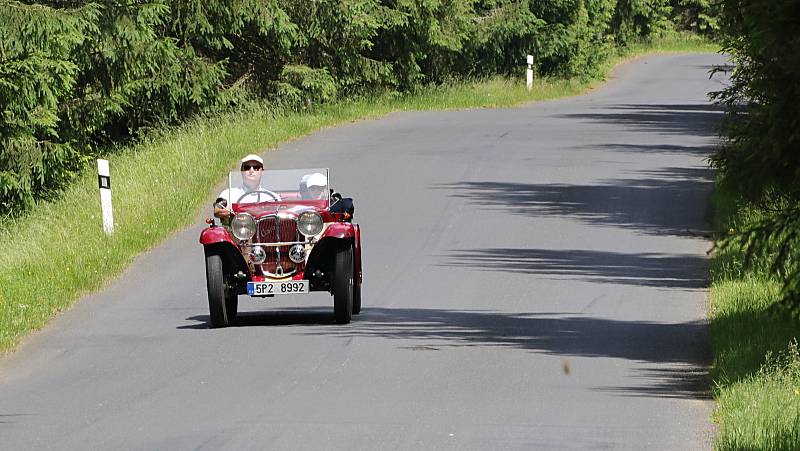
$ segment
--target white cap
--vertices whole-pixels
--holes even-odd
[[[308,187],[315,186],[319,186],[323,187],[327,186],[327,179],[324,174],[319,173],[315,173],[310,175],[306,181],[306,186]]]
[[[255,161],[259,163],[263,166],[264,163],[262,158],[259,156],[255,154],[250,154],[241,159],[241,163],[245,163],[249,161]]]

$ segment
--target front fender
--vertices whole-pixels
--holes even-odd
[[[356,235],[356,227],[354,224],[346,222],[337,222],[330,225],[323,233],[320,238],[320,240],[327,238],[350,239],[354,239]]]
[[[236,243],[231,233],[224,227],[216,226],[218,227],[209,227],[201,231],[199,242],[204,245],[208,245],[226,242],[236,247]]]
[[[355,278],[354,282],[360,286],[362,282],[362,268],[360,230],[359,225],[351,223],[334,223],[327,228],[311,252],[307,263],[310,268],[324,268],[325,272],[333,270],[333,258],[337,249],[344,243],[348,243],[353,246],[354,256],[354,274]]]
[[[203,245],[206,256],[213,254],[221,255],[223,259],[224,270],[229,273],[234,273],[238,271],[242,271],[251,275],[249,268],[240,250],[229,231],[223,227],[209,227],[201,232],[199,241]]]

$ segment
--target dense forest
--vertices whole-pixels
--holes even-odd
[[[53,197],[99,153],[160,126],[179,123],[190,116],[232,109],[245,102],[259,101],[280,108],[302,109],[343,98],[383,91],[409,91],[426,84],[522,72],[525,54],[534,54],[538,74],[568,77],[591,77],[614,47],[677,28],[712,33],[718,28],[715,7],[706,0],[197,0],[60,1],[30,2],[0,0],[0,204],[5,214],[23,212],[38,200]]]

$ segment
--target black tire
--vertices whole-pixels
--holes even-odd
[[[238,311],[238,294],[231,287],[226,293],[226,311],[229,323],[230,324],[236,318]]]
[[[360,314],[361,310],[361,284],[354,286],[353,306],[352,311],[353,314],[356,315]]]
[[[206,256],[206,265],[207,287],[209,307],[210,319],[211,326],[216,328],[221,327],[225,327],[229,325],[229,319],[227,309],[227,294],[228,290],[224,273],[221,256],[216,254]]]
[[[334,311],[336,322],[340,324],[346,324],[351,321],[353,312],[354,287],[353,254],[353,248],[348,244],[341,247],[337,252],[335,256],[335,269],[332,282],[332,292],[334,299]]]

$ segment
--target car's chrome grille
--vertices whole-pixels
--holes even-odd
[[[301,236],[299,233],[296,220],[289,218],[282,218],[275,215],[269,215],[258,219],[258,232],[255,238],[256,242],[266,244],[271,243],[296,242],[301,240]],[[266,255],[266,259],[260,266],[264,275],[278,276],[279,277],[292,275],[297,272],[299,266],[290,260],[289,255],[290,245],[283,245],[279,246],[265,246]]]

